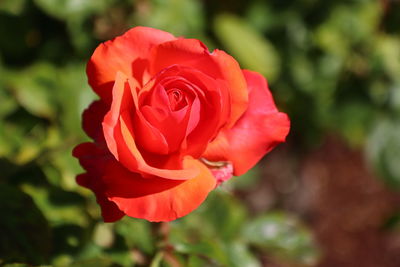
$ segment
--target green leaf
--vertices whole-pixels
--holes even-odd
[[[113,228],[113,224],[99,223],[95,227],[93,235],[93,240],[95,244],[101,247],[108,248],[112,246],[115,238],[114,235]]]
[[[66,19],[76,17],[81,17],[105,10],[109,6],[115,1],[113,0],[53,0],[34,0],[35,4],[48,14],[57,18],[62,19]]]
[[[11,113],[16,110],[18,106],[16,101],[15,100],[8,91],[4,88],[1,87],[3,87],[0,82],[0,103],[2,103],[0,106],[0,118],[3,118]]]
[[[126,217],[119,221],[115,225],[115,231],[123,237],[124,237],[129,248],[137,248],[142,251],[148,254],[154,253],[155,245],[155,239],[151,228],[151,224],[143,220],[136,220]]]
[[[230,251],[233,248],[228,245],[240,237],[241,230],[246,218],[246,213],[243,206],[237,200],[227,193],[217,190],[210,194],[207,200],[198,210],[183,218],[175,221],[170,224],[170,241],[176,251],[183,254],[203,256],[210,264],[214,262],[216,266],[233,266]]]
[[[0,11],[4,11],[10,14],[15,15],[20,15],[24,9],[25,8],[26,0],[4,0],[0,1]]]
[[[85,135],[81,128],[81,115],[84,109],[86,109],[92,101],[96,99],[97,97],[90,88],[88,84],[85,69],[86,67],[84,63],[80,62],[74,62],[59,70],[59,85],[58,90],[54,93],[58,103],[62,111],[60,115],[62,133],[66,136],[80,137],[82,139]]]
[[[235,189],[240,190],[248,190],[255,186],[257,186],[257,183],[260,179],[260,171],[261,173],[260,166],[256,165],[244,174],[238,177],[234,177],[230,180],[227,183],[233,186]]]
[[[176,237],[172,236],[172,242],[171,242],[174,246],[174,248],[177,252],[190,255],[195,255],[202,256],[210,262],[216,263],[216,265],[229,266],[230,262],[228,252],[227,254],[225,243],[219,241],[217,235],[213,240],[207,239],[209,240],[204,240],[193,242],[189,242],[181,240],[177,240]],[[189,236],[187,232],[183,234],[186,238]]]
[[[81,260],[73,262],[70,266],[73,267],[109,267],[114,266],[114,265],[111,259],[106,258],[102,257],[104,258],[96,258]]]
[[[348,5],[337,5],[332,11],[326,22],[321,24],[315,32],[315,40],[318,45],[327,52],[334,54],[339,57],[345,57],[352,53],[351,45],[363,42],[368,42],[372,40],[370,37],[374,32],[379,22],[380,12],[381,9],[378,2],[372,2],[374,1]]]
[[[9,263],[11,264],[6,264],[2,266],[4,267],[30,267],[30,265],[21,263]]]
[[[243,68],[247,68],[251,70],[256,71],[264,75],[269,81],[273,81],[279,76],[280,70],[280,60],[278,52],[270,42],[254,29],[248,25],[246,21],[234,15],[223,14],[216,17],[214,25],[214,29],[220,41],[227,49],[241,64]]]
[[[161,265],[161,264],[163,257],[163,251],[162,253],[161,251],[157,253],[153,259],[150,265],[150,267],[160,267]]]
[[[204,21],[201,2],[194,0],[152,0],[148,6],[148,9],[143,9],[143,12],[137,13],[137,19],[139,24],[164,30],[172,33],[177,36],[194,37],[198,37],[202,31],[204,23]]]
[[[290,63],[289,68],[290,66],[291,75],[296,83],[299,89],[308,94],[315,96],[314,94],[319,92],[317,87],[312,83],[315,78],[314,69],[311,61],[303,54],[296,54],[289,59]]]
[[[252,254],[247,246],[242,242],[240,242],[236,241],[236,242],[227,243],[227,252],[229,256],[230,262],[229,266],[236,267],[240,267],[244,266],[249,267],[261,267],[260,263],[257,259],[254,254]]]
[[[189,255],[188,261],[187,263],[187,267],[205,267],[212,266],[207,260],[199,256],[195,255]]]
[[[247,224],[243,232],[243,238],[253,245],[271,255],[284,261],[300,263],[313,266],[316,262],[318,258],[318,254],[309,231],[299,224],[297,220],[292,217],[280,212],[273,212],[254,219]]]
[[[349,144],[353,146],[358,147],[362,146],[365,142],[367,131],[370,127],[373,121],[374,113],[370,105],[365,104],[364,102],[358,101],[352,101],[345,103],[341,104],[337,109],[335,116],[335,123],[333,124],[349,143]]]
[[[184,235],[190,236],[192,240],[198,238],[209,238],[213,239],[217,237],[227,241],[231,240],[237,237],[246,218],[246,210],[242,204],[232,196],[225,192],[217,190],[210,194],[204,204],[190,216],[185,217],[171,224],[171,232],[182,240],[186,238]]]
[[[50,187],[35,186],[26,183],[22,185],[22,190],[30,195],[43,212],[45,216],[52,224],[57,225],[70,224],[85,227],[88,225],[88,219],[85,210],[83,199],[78,193],[65,191],[57,187]]]
[[[275,24],[276,24],[277,18],[276,13],[274,13],[269,3],[260,1],[255,1],[250,4],[248,9],[246,11],[246,20],[256,29],[264,32],[269,28]]]
[[[42,62],[35,64],[24,70],[19,72],[11,72],[8,74],[7,85],[15,92],[16,98],[19,104],[32,114],[39,117],[49,118],[50,119],[55,117],[57,108],[56,107],[54,96],[58,88],[57,79],[58,81],[57,73],[54,67],[47,63]]]
[[[400,115],[400,80],[398,83],[393,85],[390,89],[389,91],[390,95],[390,106],[392,110],[393,110],[395,114]]]
[[[400,153],[399,155],[400,147],[400,121],[397,119],[384,118],[377,121],[367,140],[366,153],[368,159],[376,169],[378,173],[384,180],[387,184],[396,189],[400,189]]]
[[[246,218],[246,211],[243,205],[236,199],[232,196],[227,193],[221,192],[217,192],[214,194],[210,195],[207,201],[207,208],[202,215],[212,226],[214,228],[215,234],[217,234],[223,239],[229,240],[235,238],[240,230]]]
[[[377,38],[375,43],[374,52],[378,58],[382,63],[383,68],[390,76],[396,82],[400,83],[400,79],[399,75],[400,71],[400,38],[386,35],[382,35]]]

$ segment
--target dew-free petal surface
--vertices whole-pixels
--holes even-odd
[[[289,131],[290,123],[288,116],[284,113],[279,112],[276,107],[266,81],[264,77],[258,73],[245,70],[243,72],[247,82],[249,93],[249,107],[243,115],[232,128],[222,132],[208,148],[205,155],[207,159],[216,161],[223,160],[232,162],[234,169],[234,175],[242,175],[252,167],[267,153],[272,150],[275,146],[284,141]]]
[[[124,34],[109,41],[102,43],[97,47],[87,65],[87,74],[89,83],[95,92],[105,101],[111,100],[111,92],[117,72],[121,72],[129,77],[133,77],[143,84],[143,78],[146,74],[148,66],[147,60],[150,50],[156,45],[168,41],[176,39],[173,35],[167,32],[156,29],[145,27],[135,27],[128,31]]]

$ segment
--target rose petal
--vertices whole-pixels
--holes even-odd
[[[177,112],[171,112],[169,111],[167,117],[158,109],[154,109],[149,106],[144,106],[141,111],[144,116],[140,117],[140,115],[135,128],[140,128],[144,121],[148,123],[149,122],[162,132],[162,134],[165,138],[168,148],[167,153],[171,153],[175,152],[179,150],[183,141],[185,137],[189,116],[187,111],[189,107],[186,107]],[[160,152],[156,150],[150,151],[155,153],[160,154]]]
[[[100,160],[106,160],[107,156],[110,157],[110,156],[106,149],[100,145],[93,143],[89,142],[85,142],[80,144],[73,149],[72,155],[79,159],[81,165],[86,171],[90,172],[95,175],[101,176],[104,171],[102,164],[98,164]]]
[[[222,126],[227,122],[230,111],[230,101],[228,89],[225,84],[214,79],[200,71],[193,68],[179,65],[172,65],[158,73],[151,82],[154,84],[168,80],[167,84],[181,83],[185,85],[185,90],[190,91],[193,96],[190,106],[189,120],[184,121],[185,125],[179,125],[170,120],[175,117],[165,109],[159,108],[160,114],[152,116],[150,112],[143,110],[145,117],[163,133],[167,140],[171,136],[175,139],[180,141],[186,139],[181,148],[185,153],[196,158],[200,157],[204,152],[208,144],[216,135]],[[153,90],[160,89],[146,85],[139,93],[139,104],[145,104],[150,101],[144,100],[154,96]],[[168,103],[168,98],[165,96],[159,99],[164,99],[164,104]],[[153,102],[161,103],[163,101],[154,101]],[[181,131],[186,129],[186,133]]]
[[[129,84],[125,75],[121,73],[117,73],[116,81],[113,90],[113,99],[110,110],[106,115],[103,122],[103,130],[106,142],[109,150],[119,162],[132,172],[139,172],[168,179],[179,180],[183,180],[190,179],[198,175],[198,170],[193,168],[191,169],[169,169],[168,166],[161,166],[157,168],[151,166],[146,162],[138,148],[135,141],[134,131],[131,119],[132,115],[128,112],[134,112],[134,97],[131,95],[135,93],[135,91],[131,89],[131,85]]]
[[[194,39],[179,39],[159,44],[152,49],[152,53],[150,61],[150,70],[153,75],[166,68],[174,64],[179,65],[192,67],[197,70],[202,72],[215,79],[225,81],[230,93],[230,99],[232,108],[230,118],[227,124],[229,128],[237,121],[247,108],[248,100],[248,96],[246,88],[246,83],[239,65],[234,59],[223,51],[217,50],[210,53],[205,45],[198,40]]]
[[[147,71],[148,65],[147,59],[151,48],[160,43],[176,39],[172,34],[156,29],[144,27],[134,27],[123,35],[99,45],[96,49],[87,65],[87,72],[89,83],[97,94],[107,102],[111,102],[111,92],[116,74],[119,71],[130,77],[134,77],[139,83],[143,84],[147,80],[142,80]]]
[[[107,199],[104,189],[104,184],[101,178],[103,174],[105,163],[111,159],[107,154],[106,150],[100,148],[93,143],[84,143],[79,145],[74,149],[73,154],[75,157],[79,158],[81,164],[88,172],[77,176],[76,180],[78,184],[87,188],[93,191],[96,196],[97,202],[101,207],[101,211],[103,218],[105,222],[113,222],[121,219],[124,215],[124,213],[120,211],[116,204]]]
[[[87,173],[84,174],[78,175],[76,179],[78,184],[87,188],[91,190],[95,193],[97,202],[100,206],[101,210],[101,214],[103,218],[104,222],[114,222],[119,220],[125,215],[118,207],[115,203],[109,200],[104,193],[103,184],[91,175]]]
[[[231,161],[234,167],[234,175],[242,175],[253,166],[267,153],[280,143],[284,142],[290,127],[290,121],[286,114],[278,111],[275,105],[266,81],[264,77],[255,72],[247,71],[243,71],[245,77],[249,88],[249,107],[243,115],[231,129],[224,130],[208,147],[204,157],[211,161]]]
[[[104,117],[108,110],[107,106],[101,99],[96,101],[92,102],[90,106],[83,112],[82,117],[82,127],[88,136],[92,138],[98,142],[104,142],[104,137],[102,129],[102,122]]]
[[[110,222],[118,220],[126,214],[132,217],[146,219],[152,221],[169,221],[185,215],[195,209],[204,201],[208,194],[216,186],[216,181],[209,170],[200,162],[189,157],[185,158],[184,163],[184,167],[190,169],[197,169],[198,174],[195,178],[188,180],[169,180],[156,177],[144,178],[138,173],[130,172],[119,163],[104,149],[100,148],[93,143],[84,143],[75,148],[73,154],[80,159],[82,165],[88,170],[88,174],[82,174],[77,177],[77,182],[81,185],[90,189],[96,194],[97,200],[102,210],[102,216],[106,222]]]
[[[143,100],[138,102],[150,102],[151,106],[149,105],[142,106],[140,110],[137,108],[137,120],[135,121],[134,128],[140,128],[143,123],[148,123],[158,129],[165,138],[168,148],[167,153],[172,153],[178,151],[186,135],[186,130],[189,118],[188,106],[176,111],[172,111],[169,105],[169,100],[164,87],[158,83],[150,92],[152,100],[148,101]],[[157,153],[154,149],[152,152]]]
[[[119,165],[112,165],[108,171],[110,176],[105,175],[105,179],[109,181],[108,185],[112,186],[107,193],[108,199],[112,201],[127,215],[132,217],[145,219],[151,221],[170,221],[186,215],[198,207],[206,198],[209,192],[215,188],[216,181],[209,170],[201,163],[195,159],[186,158],[184,164],[186,168],[195,168],[199,169],[198,175],[193,179],[182,181],[151,179],[144,179],[127,171]],[[153,194],[155,187],[158,192]]]

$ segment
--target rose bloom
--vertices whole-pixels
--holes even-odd
[[[220,50],[209,51],[203,43],[195,39],[176,38],[169,33],[152,28],[135,27],[119,37],[101,44],[95,50],[87,66],[88,82],[101,99],[92,103],[83,113],[83,128],[93,142],[83,143],[74,148],[73,155],[78,158],[86,173],[77,176],[77,183],[94,191],[105,222],[111,222],[121,219],[124,215],[154,221],[170,221],[183,216],[196,209],[219,184],[235,175],[242,175],[257,163],[261,158],[278,144],[285,141],[290,125],[287,115],[278,111],[274,103],[265,78],[256,72],[241,70],[234,58]]]

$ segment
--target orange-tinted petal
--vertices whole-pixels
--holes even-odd
[[[137,218],[141,218],[153,221],[170,221],[183,216],[187,214],[199,206],[206,198],[209,192],[215,188],[216,180],[206,166],[197,160],[190,157],[184,159],[184,168],[191,169],[197,169],[198,175],[192,179],[188,180],[175,180],[165,179],[153,176],[148,178],[144,178],[138,173],[131,172],[112,157],[108,150],[93,143],[83,143],[74,149],[73,155],[79,158],[82,165],[87,171],[87,173],[79,175],[77,181],[79,185],[89,188],[95,193],[98,203],[101,207],[103,219],[107,222],[112,222],[118,220],[125,215]]]
[[[123,35],[99,45],[96,49],[87,65],[87,72],[89,83],[97,94],[107,102],[111,100],[111,92],[116,74],[119,71],[129,77],[133,77],[141,83],[146,82],[142,80],[147,71],[148,65],[147,59],[151,48],[160,43],[176,39],[172,34],[156,29],[144,27],[135,27],[128,31]]]
[[[286,114],[278,111],[275,105],[266,81],[264,77],[255,72],[243,71],[248,85],[249,93],[249,107],[243,115],[231,129],[225,129],[208,148],[204,156],[207,160],[218,161],[222,160],[232,162],[234,169],[234,175],[242,175],[253,166],[267,153],[280,143],[284,142],[290,128],[290,121]]]
[[[184,164],[186,168],[195,168],[199,169],[198,175],[192,179],[184,181],[178,181],[162,179],[143,179],[121,167],[117,165],[112,166],[110,170],[110,177],[105,180],[110,180],[109,189],[107,193],[108,199],[112,201],[127,215],[132,217],[145,219],[151,221],[170,221],[186,215],[198,207],[206,198],[209,192],[215,188],[216,180],[206,166],[194,159],[186,158]]]

